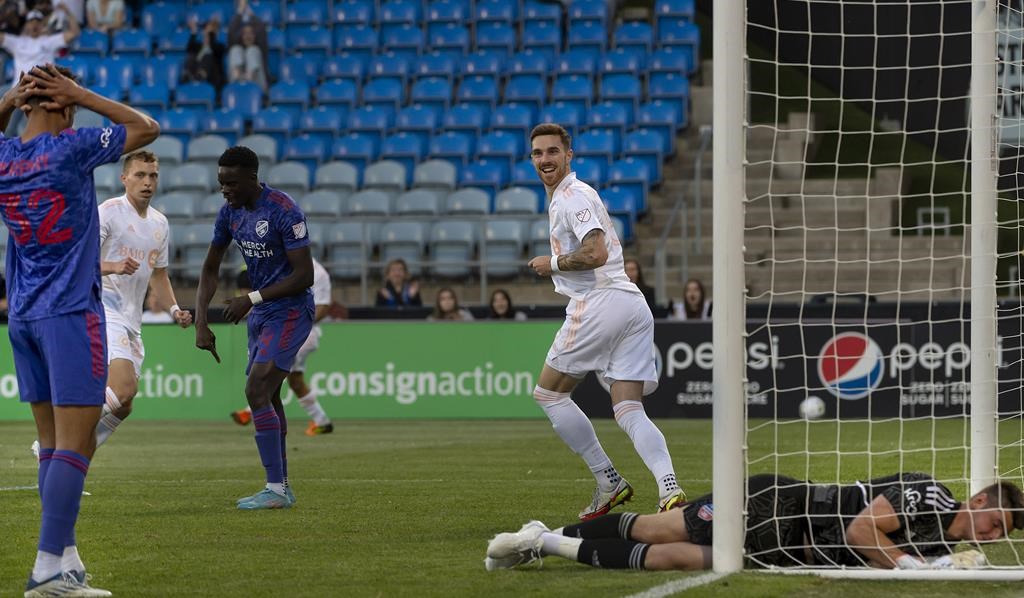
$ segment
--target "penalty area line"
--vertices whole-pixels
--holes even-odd
[[[26,491],[32,490],[33,491],[38,490],[38,485],[27,485],[25,486],[20,486],[0,487],[0,492]]]
[[[666,583],[649,589],[645,591],[627,596],[626,598],[662,598],[716,581],[724,577],[724,574],[712,572],[675,580]]]

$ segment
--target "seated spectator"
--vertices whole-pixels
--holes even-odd
[[[645,283],[641,266],[637,259],[627,259],[624,263],[625,272],[627,276],[641,291],[652,312],[655,310],[656,304],[655,289]]]
[[[59,17],[56,30],[62,31],[66,29],[67,25],[66,21],[72,17],[80,26],[86,22],[85,4],[85,0],[53,0],[52,5],[57,8],[63,5],[69,10],[66,14],[58,10],[54,10],[54,15]]]
[[[504,289],[497,289],[492,294],[490,301],[490,312],[489,319],[496,320],[506,319],[510,320],[523,321],[528,318],[523,312],[515,311],[509,294]]]
[[[399,307],[422,306],[422,300],[419,293],[419,285],[417,281],[409,279],[408,267],[405,261],[400,258],[389,261],[385,269],[385,285],[377,293],[375,305],[379,307]]]
[[[686,284],[684,290],[684,294],[682,302],[674,304],[672,308],[672,319],[683,320],[711,320],[712,304],[711,300],[706,298],[706,293],[703,285],[699,280],[691,279]]]
[[[141,318],[142,323],[174,323],[174,320],[168,311],[157,309],[154,294],[148,291],[144,300],[145,311],[144,309]]]
[[[186,49],[186,57],[182,76],[183,82],[203,81],[211,84],[219,92],[225,83],[224,65],[225,47],[217,38],[220,30],[220,19],[215,16],[203,26],[202,34],[199,33],[199,24],[197,18],[193,18],[188,22],[191,33]]]
[[[238,0],[235,13],[228,25],[229,67],[229,79],[233,82],[237,80],[251,81],[260,85],[265,90],[268,83],[267,69],[269,48],[266,26],[254,13],[246,0]]]
[[[86,6],[86,20],[89,28],[104,33],[111,34],[121,29],[125,23],[125,8],[123,0],[88,0]]]
[[[450,288],[445,287],[438,290],[433,313],[426,318],[430,321],[470,321],[474,320],[472,314],[467,310],[460,307],[454,291]]]

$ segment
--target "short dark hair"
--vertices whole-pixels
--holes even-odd
[[[1001,481],[984,488],[978,493],[987,495],[989,508],[998,508],[1007,511],[1011,514],[1013,529],[1024,529],[1024,492],[1012,482]]]
[[[159,159],[154,153],[146,150],[139,150],[125,156],[123,160],[122,169],[122,173],[128,173],[130,164],[135,161],[140,161],[146,163],[155,163],[159,164]]]
[[[224,151],[218,161],[218,166],[223,167],[238,167],[254,173],[258,172],[259,166],[259,159],[256,153],[250,148],[243,146],[233,146]]]
[[[553,123],[544,123],[535,126],[531,132],[530,137],[531,145],[534,138],[546,135],[558,135],[566,151],[571,148],[571,137],[565,128],[560,125]]]

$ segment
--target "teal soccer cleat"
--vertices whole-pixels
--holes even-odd
[[[264,489],[246,501],[237,504],[237,508],[243,510],[254,510],[273,509],[290,508],[292,503],[287,496],[278,494],[268,489]]]

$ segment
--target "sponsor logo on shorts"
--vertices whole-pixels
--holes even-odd
[[[255,233],[261,238],[265,236],[269,230],[269,222],[265,220],[261,220],[256,223]]]
[[[591,213],[589,209],[585,209],[575,213],[576,218],[582,223],[588,222],[591,218]]]
[[[306,223],[304,221],[299,223],[292,225],[292,229],[293,233],[295,239],[301,239],[306,237],[307,231]]]
[[[698,511],[697,516],[701,519],[709,522],[713,520],[713,504],[707,504],[700,507]]]

